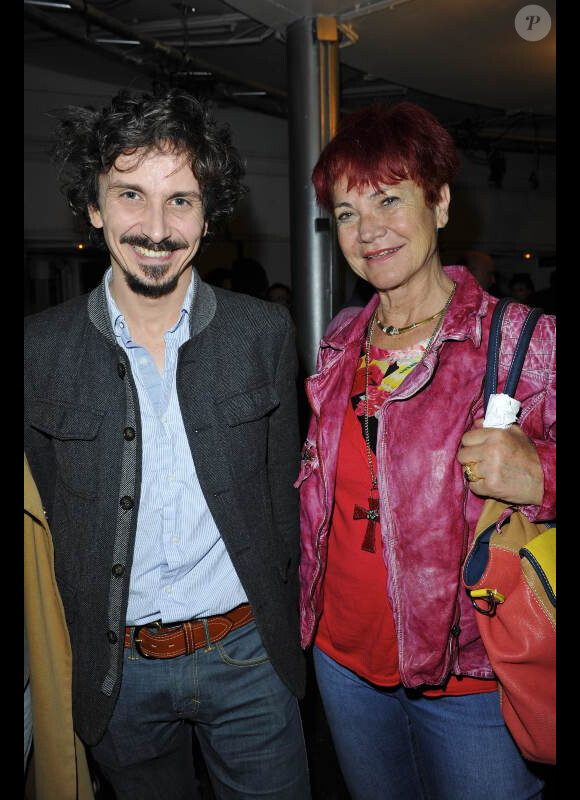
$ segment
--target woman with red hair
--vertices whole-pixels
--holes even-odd
[[[430,113],[408,102],[389,107],[376,106],[353,113],[323,151],[312,175],[319,204],[334,213],[340,247],[352,270],[375,288],[366,308],[345,308],[331,323],[320,345],[316,374],[305,381],[313,416],[303,451],[300,477],[302,544],[301,626],[304,647],[314,643],[314,662],[320,691],[344,777],[353,800],[397,799],[482,800],[497,797],[519,800],[541,796],[542,783],[528,768],[504,724],[500,710],[497,684],[478,632],[474,611],[461,582],[461,568],[486,496],[517,504],[531,520],[555,519],[554,317],[542,316],[533,335],[516,394],[522,405],[519,423],[504,430],[482,427],[483,387],[491,313],[497,300],[484,291],[463,266],[442,267],[437,246],[438,231],[448,222],[451,181],[459,164],[452,138]],[[527,308],[513,304],[507,313],[508,324],[518,331]],[[500,387],[507,366],[500,363]]]

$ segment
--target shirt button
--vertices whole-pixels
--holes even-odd
[[[130,441],[134,439],[135,437],[135,430],[131,427],[126,427],[123,433],[125,440]]]
[[[458,637],[461,631],[460,625],[456,624],[452,627],[451,631],[451,635],[455,637]]]
[[[121,564],[115,564],[112,568],[112,572],[114,576],[121,577],[125,572],[125,566]]]
[[[117,369],[119,377],[122,379],[125,377],[126,373],[126,369],[125,365],[121,362],[120,361],[117,365]]]
[[[129,496],[125,496],[121,498],[120,502],[120,506],[125,510],[129,510],[133,508],[134,504],[134,503],[133,499]]]
[[[110,643],[113,644],[117,643],[118,639],[117,635],[114,631],[110,630],[109,630],[107,634],[107,637]]]

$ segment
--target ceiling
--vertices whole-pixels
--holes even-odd
[[[340,53],[341,108],[343,112],[380,100],[410,99],[428,108],[453,131],[460,145],[476,148],[483,140],[507,150],[552,152],[555,146],[555,0],[543,0],[542,7],[551,14],[552,28],[542,41],[528,42],[516,33],[514,19],[526,0],[364,0],[355,5],[354,0],[195,0],[108,0],[48,2],[25,0],[25,61],[38,67],[144,90],[155,84],[181,85],[195,93],[223,104],[234,104],[283,117],[287,114],[286,29],[295,20],[320,14],[336,16],[341,30]]]

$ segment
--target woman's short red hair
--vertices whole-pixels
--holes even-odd
[[[344,119],[336,135],[323,150],[313,171],[312,176],[318,204],[330,211],[333,206],[333,190],[336,182],[346,177],[348,190],[370,186],[379,191],[380,184],[396,184],[405,179],[412,180],[423,189],[426,203],[430,207],[437,203],[442,185],[451,182],[460,163],[453,139],[432,114],[414,103],[405,101],[391,106],[378,104],[358,110]]]

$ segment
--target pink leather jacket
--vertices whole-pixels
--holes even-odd
[[[382,550],[388,573],[387,593],[393,610],[398,642],[400,675],[405,686],[440,685],[450,673],[486,678],[494,677],[477,630],[475,615],[461,581],[460,569],[470,546],[483,501],[470,492],[456,456],[462,436],[483,413],[483,383],[490,318],[496,299],[485,292],[463,266],[444,267],[457,286],[455,295],[429,352],[398,389],[389,395],[380,412],[377,444]],[[347,403],[367,324],[378,302],[376,295],[364,309],[346,308],[334,318],[321,342],[316,374],[307,379],[306,388],[313,414],[303,451],[300,475],[296,482],[301,498],[301,632],[303,648],[312,642],[324,602],[324,578],[340,436]],[[518,424],[535,443],[544,471],[544,495],[541,507],[527,506],[522,509],[531,520],[555,520],[555,316],[543,316],[535,329],[515,397],[522,403]],[[501,390],[526,307],[511,305],[504,324],[498,386]]]

